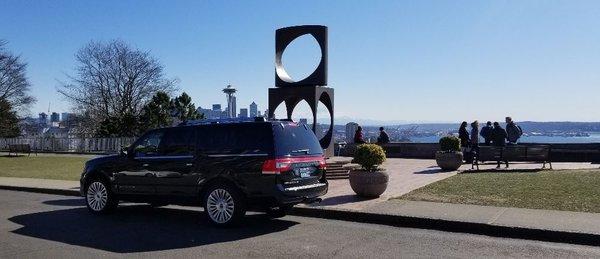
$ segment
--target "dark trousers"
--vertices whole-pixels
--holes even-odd
[[[505,163],[507,169],[509,166],[509,164],[507,160],[502,161]],[[501,164],[501,162],[499,159],[497,162],[497,167],[499,168]],[[503,147],[506,145],[495,145],[495,146],[499,147]]]

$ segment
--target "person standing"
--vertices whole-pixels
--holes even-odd
[[[469,162],[470,160],[470,155],[469,157],[470,151],[470,139],[469,134],[467,130],[467,125],[469,124],[465,121],[463,121],[459,129],[459,137],[461,144],[461,150],[466,161]]]
[[[470,138],[468,133],[467,128],[468,123],[465,121],[463,121],[459,129],[459,138],[461,142],[461,147],[469,147]]]
[[[486,147],[487,146],[489,146],[491,142],[491,134],[493,127],[492,128],[492,123],[491,121],[487,121],[486,125],[481,129],[480,135],[484,138]]]
[[[507,134],[506,130],[502,128],[498,122],[494,122],[494,127],[492,131],[491,132],[491,141],[494,147],[504,147],[506,144]],[[500,168],[500,160],[497,160],[497,167],[495,168]],[[505,160],[506,167],[508,168],[508,161]]]
[[[472,149],[477,149],[479,145],[479,124],[477,120],[473,121],[471,124],[470,144]]]
[[[380,133],[378,138],[377,139],[377,143],[380,144],[386,144],[390,142],[390,140],[389,136],[385,130],[384,131],[384,127],[380,127],[379,129]]]
[[[521,127],[515,124],[511,117],[506,117],[505,119],[507,126],[506,124],[507,139],[510,145],[511,144],[517,144],[518,139],[522,136],[523,133]]]
[[[354,138],[354,143],[357,144],[362,144],[367,143],[364,141],[364,137],[362,131],[362,127],[360,126],[359,125],[355,133]]]

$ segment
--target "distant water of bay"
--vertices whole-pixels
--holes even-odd
[[[523,136],[518,142],[531,143],[600,143],[600,132],[592,132],[594,133],[589,133],[590,137],[573,137],[551,136]],[[430,136],[426,137],[415,137],[411,138],[411,142],[420,143],[437,143],[440,137],[436,136]]]

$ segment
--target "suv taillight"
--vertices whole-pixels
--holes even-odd
[[[324,170],[326,169],[326,164],[325,159],[322,155],[318,157],[290,157],[271,159],[267,160],[263,163],[262,170],[262,174],[279,174],[286,171],[290,170],[292,164],[297,163],[314,162],[318,162],[318,168]]]

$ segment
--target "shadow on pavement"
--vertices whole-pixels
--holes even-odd
[[[444,173],[448,173],[444,171],[442,171],[438,166],[431,168],[420,171],[414,172],[414,174],[431,174]]]
[[[60,206],[69,206],[73,207],[86,206],[85,201],[83,198],[75,198],[71,199],[63,199],[55,200],[43,201],[42,203],[47,205]]]
[[[328,206],[358,202],[362,201],[369,200],[369,198],[363,198],[356,195],[340,195],[342,196],[337,196],[323,199],[320,203],[316,203],[314,206],[318,207],[319,206]]]
[[[264,215],[251,215],[246,217],[242,226],[229,228],[216,228],[209,224],[201,212],[166,208],[157,209],[146,206],[134,206],[119,207],[113,214],[97,216],[90,214],[86,208],[74,208],[36,213],[11,217],[9,221],[24,226],[11,232],[21,235],[119,253],[143,252],[185,248],[245,239],[285,230],[299,223],[283,220],[273,220]],[[59,200],[43,202],[47,204],[68,206],[78,200]]]

